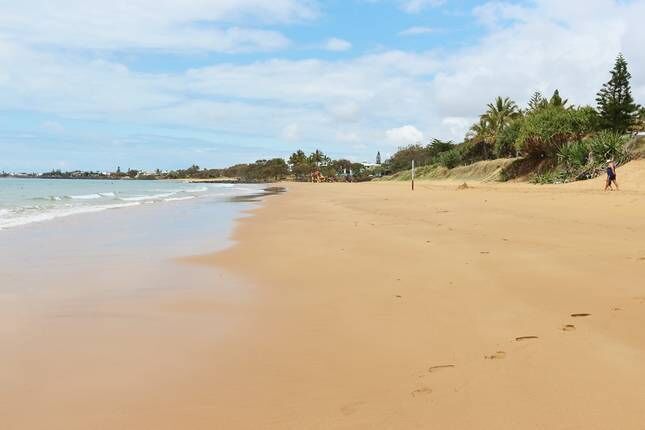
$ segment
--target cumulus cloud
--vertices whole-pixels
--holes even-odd
[[[415,127],[411,125],[406,125],[401,127],[390,129],[385,132],[388,141],[393,144],[397,146],[404,146],[421,142],[424,137],[423,133]]]
[[[632,87],[637,102],[645,103],[645,56],[640,45],[645,36],[640,16],[645,16],[645,2],[539,0],[523,6],[492,2],[473,11],[487,31],[474,45],[450,51],[414,52],[387,50],[340,59],[269,59],[244,63],[218,63],[180,71],[160,73],[135,71],[113,60],[98,59],[84,50],[76,52],[77,41],[66,42],[73,30],[65,30],[62,35],[53,35],[50,43],[66,45],[66,50],[48,51],[38,43],[57,21],[48,5],[41,18],[27,14],[20,20],[17,11],[34,0],[4,6],[0,22],[0,109],[43,113],[46,117],[87,118],[138,125],[184,128],[262,140],[263,153],[282,150],[281,142],[317,141],[325,151],[347,153],[348,147],[359,148],[368,155],[381,145],[404,145],[430,137],[460,141],[469,126],[495,96],[509,96],[523,106],[535,89],[550,92],[557,88],[574,104],[593,103],[596,92],[607,79],[615,57],[621,50],[628,59],[633,76]],[[254,12],[250,5],[273,9],[273,21],[308,19],[315,10],[309,3],[285,0],[274,2],[254,1],[203,2],[193,4],[217,4],[213,11],[206,11],[206,18],[235,20]],[[107,39],[100,25],[88,37],[88,46],[142,47],[164,33],[167,19],[141,30],[141,42],[124,42],[117,35]],[[174,23],[190,22],[201,8],[196,6],[170,20]],[[29,26],[25,39],[18,36],[19,22]],[[72,0],[61,0],[62,12],[81,13],[68,10]],[[71,17],[61,17],[61,23],[74,27]],[[171,47],[178,39],[155,45]],[[37,24],[25,22],[31,16],[43,29],[34,28]],[[187,42],[189,47],[202,46],[195,42]],[[247,45],[259,47],[260,39]],[[137,0],[133,5],[141,5],[145,0]]]
[[[345,40],[337,38],[331,38],[326,41],[324,46],[326,50],[334,52],[340,52],[347,51],[351,49],[352,45],[351,43]]]
[[[235,26],[227,27],[227,23],[243,22],[252,19],[256,22],[281,23],[314,18],[318,13],[312,2],[305,0],[277,0],[269,2],[262,0],[195,0],[173,1],[141,0],[85,0],[59,0],[55,2],[40,0],[26,0],[18,2],[3,2],[0,26],[4,35],[24,43],[52,45],[68,48],[111,50],[138,49],[150,49],[178,51],[243,52],[253,50],[269,50],[286,46],[288,40],[278,32]]]

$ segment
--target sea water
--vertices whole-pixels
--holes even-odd
[[[107,180],[23,179],[11,178],[2,178],[0,182],[0,231],[34,223],[40,223],[64,217],[113,210],[134,210],[138,207],[153,205],[170,205],[200,199],[225,198],[256,193],[260,187],[251,185],[191,183],[179,181]]]

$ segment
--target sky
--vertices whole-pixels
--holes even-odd
[[[297,149],[322,150],[335,158],[373,162],[378,150],[386,157],[401,146],[436,138],[461,142],[466,131],[496,96],[509,96],[523,107],[535,90],[550,95],[556,88],[576,105],[593,104],[597,92],[607,80],[616,55],[622,51],[630,64],[635,101],[645,105],[645,24],[645,0],[565,0],[485,1],[465,0],[4,0],[0,0],[0,171],[86,170],[143,169],[171,169],[189,166],[216,167],[274,157],[287,157]]]

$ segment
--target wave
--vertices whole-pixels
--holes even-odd
[[[137,202],[149,200],[158,200],[170,197],[176,194],[175,192],[169,192],[171,193],[167,193],[151,195],[144,196],[124,197],[120,198],[120,200],[126,201]]]
[[[197,197],[195,196],[188,196],[184,197],[172,197],[164,199],[164,201],[169,202],[178,201],[182,201],[194,199]]]
[[[96,194],[78,195],[73,195],[68,197],[75,200],[91,200],[103,198],[101,194],[98,194],[94,193]]]
[[[186,192],[191,193],[200,193],[208,191],[208,187],[201,187],[199,188],[193,189],[189,189],[185,190]]]
[[[64,217],[81,214],[99,212],[107,210],[137,206],[141,203],[123,203],[121,204],[104,205],[94,206],[79,206],[53,209],[41,212],[28,214],[21,216],[10,218],[0,218],[0,230],[34,223],[42,222]]]

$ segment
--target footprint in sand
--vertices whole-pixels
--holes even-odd
[[[449,365],[440,365],[432,366],[427,370],[431,373],[455,367],[455,365],[451,364],[447,364]]]
[[[427,387],[422,387],[411,392],[412,397],[422,396],[424,395],[428,395],[432,393],[432,389],[431,389]]]
[[[540,338],[537,336],[519,336],[521,337],[516,337],[515,341],[516,340],[518,342],[529,340],[532,340]]]
[[[569,316],[576,318],[585,317],[591,316],[591,314],[589,313],[574,313]]]
[[[506,358],[506,352],[504,351],[497,351],[497,352],[491,355],[485,356],[485,359],[495,360],[498,359],[502,359]]]
[[[575,325],[572,324],[568,324],[562,327],[562,331],[575,331],[576,329]]]

